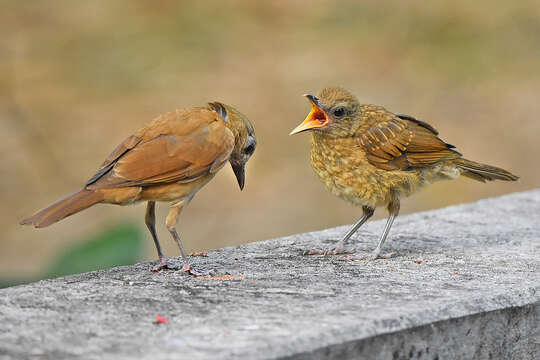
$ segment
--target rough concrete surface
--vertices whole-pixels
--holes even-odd
[[[151,264],[145,263],[43,281],[0,290],[0,359],[22,358],[41,359],[219,359],[228,358],[261,359],[283,358],[466,359],[540,359],[540,189],[454,207],[398,217],[384,249],[398,253],[393,259],[372,261],[351,260],[348,256],[301,256],[302,251],[311,247],[328,248],[347,230],[343,227],[211,251],[208,257],[192,258],[194,265],[202,269],[216,268],[219,274],[230,273],[236,280],[197,279],[180,272],[150,273]],[[370,222],[353,238],[359,253],[374,248],[384,222]],[[168,318],[169,324],[155,324],[157,314]]]

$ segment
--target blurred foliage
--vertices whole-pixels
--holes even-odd
[[[11,278],[0,278],[0,289],[8,287],[13,286],[19,285],[31,282],[35,280],[39,280],[40,279],[35,279],[27,278],[23,279]]]
[[[131,224],[122,224],[106,227],[103,231],[91,236],[64,250],[49,267],[43,276],[38,277],[38,279],[55,277],[86,272],[116,266],[133,264],[140,260],[143,237],[138,227]],[[0,279],[0,288],[5,287],[12,286],[33,281],[34,279]]]
[[[136,263],[141,254],[143,237],[138,227],[130,224],[125,224],[107,228],[82,242],[67,249],[57,258],[47,272],[47,277],[60,276],[85,272],[114,266],[127,265]]]

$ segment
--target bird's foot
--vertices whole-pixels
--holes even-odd
[[[303,251],[303,255],[336,255],[347,254],[351,254],[355,253],[356,249],[346,249],[343,245],[335,247],[329,250],[314,250],[316,249],[308,250]]]
[[[156,273],[163,270],[180,270],[181,268],[179,265],[172,262],[168,259],[164,257],[160,259],[159,264],[152,268],[152,272]]]
[[[161,258],[159,264],[152,268],[152,272],[156,273],[165,270],[176,270],[174,271],[180,270],[190,275],[197,276],[206,276],[210,275],[210,276],[214,275],[216,271],[214,269],[207,271],[202,271],[194,269],[191,265],[185,264],[181,266],[172,262],[166,258]]]
[[[394,252],[386,254],[381,254],[375,252],[371,254],[366,256],[358,257],[348,257],[347,259],[352,261],[361,260],[365,260],[372,261],[380,259],[388,259],[396,256],[397,254]]]
[[[385,259],[389,259],[396,256],[397,254],[394,252],[390,253],[384,254],[373,254],[369,256],[370,260]]]
[[[194,269],[191,265],[187,264],[184,264],[183,268],[182,266],[182,271],[190,275],[198,277],[201,276],[212,276],[216,274],[216,270],[214,269],[207,271],[202,271]]]

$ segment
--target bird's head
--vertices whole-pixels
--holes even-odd
[[[237,179],[240,189],[243,189],[245,182],[245,166],[255,150],[257,143],[253,126],[247,117],[235,108],[229,105],[218,102],[213,102],[208,104],[209,108],[217,112],[234,135],[235,139],[235,145],[229,159],[230,164]]]
[[[308,130],[321,132],[332,133],[338,135],[347,135],[352,127],[352,123],[355,122],[360,111],[360,105],[356,97],[346,90],[338,87],[327,87],[316,96],[308,94],[304,95],[310,102],[312,106],[311,111],[303,122],[294,129],[290,134],[291,135]]]

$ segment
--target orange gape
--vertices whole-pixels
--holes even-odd
[[[191,271],[179,237],[175,229],[178,217],[183,207],[189,203],[197,191],[214,177],[227,161],[231,164],[241,189],[244,185],[245,173],[245,165],[253,153],[257,144],[253,127],[247,117],[231,106],[216,102],[204,107],[182,109],[159,116],[122,142],[107,158],[95,174],[81,190],[53,204],[21,222],[24,225],[32,225],[38,228],[47,226],[98,203],[104,203],[124,205],[147,200],[146,223],[155,243],[160,262],[156,269],[175,268],[163,254],[155,230],[155,201],[171,202],[171,208],[166,220],[167,228],[179,246],[185,269]]]
[[[344,247],[349,238],[357,231],[360,226],[372,216],[376,207],[386,206],[390,215],[377,247],[370,258],[374,259],[382,257],[381,250],[392,224],[400,209],[400,199],[417,191],[424,186],[436,181],[456,178],[463,175],[482,182],[494,180],[516,181],[518,177],[503,169],[467,160],[449,144],[440,139],[437,132],[432,126],[409,115],[395,114],[380,106],[359,104],[357,98],[342,88],[331,87],[323,89],[318,96],[306,95],[312,106],[312,110],[304,121],[290,135],[307,130],[312,133],[311,146],[311,164],[316,174],[332,193],[362,208],[364,214],[339,243],[337,247],[329,251],[320,251],[308,250],[305,254],[331,254],[350,253]]]

